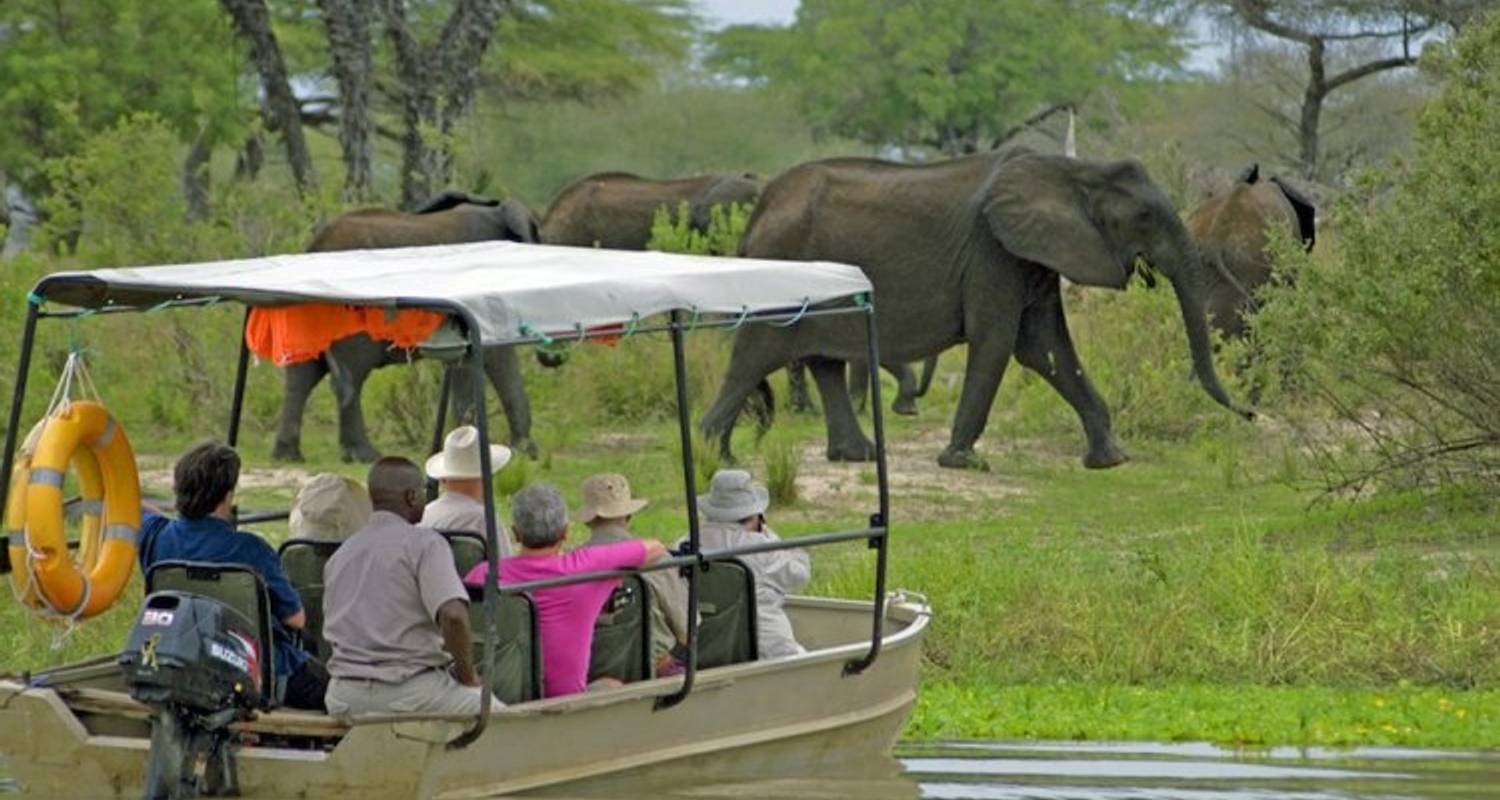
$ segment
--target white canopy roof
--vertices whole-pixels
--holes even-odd
[[[312,301],[362,305],[414,306],[451,303],[465,307],[478,320],[485,343],[510,341],[541,331],[553,334],[676,310],[731,314],[790,310],[872,292],[871,283],[857,267],[827,262],[794,262],[535,245],[499,241],[430,247],[293,254],[219,262],[59,273],[43,279],[37,290],[46,300],[89,308],[217,297],[260,306]]]

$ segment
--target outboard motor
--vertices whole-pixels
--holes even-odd
[[[144,797],[148,799],[238,795],[235,754],[239,741],[229,724],[249,717],[262,700],[261,659],[257,633],[251,622],[232,608],[207,596],[177,591],[160,591],[148,596],[119,660],[132,698],[152,707],[150,756]]]

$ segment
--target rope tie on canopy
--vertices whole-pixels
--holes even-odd
[[[742,307],[742,311],[735,323],[728,329],[731,331],[738,330],[746,321],[750,313],[750,308],[746,305]]]
[[[792,318],[784,322],[771,323],[773,326],[786,328],[794,326],[805,317],[810,305],[810,297],[804,297],[801,308]]]

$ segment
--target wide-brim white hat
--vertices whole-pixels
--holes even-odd
[[[754,482],[749,472],[742,470],[720,470],[712,476],[709,494],[698,496],[698,507],[701,514],[706,520],[714,522],[736,522],[765,512],[769,505],[769,492],[764,485]]]
[[[481,471],[478,429],[466,424],[451,431],[445,439],[443,449],[429,458],[424,467],[428,477],[435,480],[466,479],[481,479]],[[502,445],[491,444],[490,449],[490,467],[492,475],[499,472],[512,458],[512,450]]]

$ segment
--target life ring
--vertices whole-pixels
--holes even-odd
[[[31,608],[42,609],[46,607],[32,578],[26,541],[27,493],[33,453],[45,423],[38,423],[17,455],[8,491],[4,527],[12,570],[10,579],[16,598]],[[90,572],[99,558],[103,527],[103,476],[97,458],[89,448],[79,448],[73,453],[72,466],[77,473],[81,497],[79,503],[81,513],[79,559],[81,572]]]
[[[116,600],[126,584],[136,561],[137,541],[142,520],[139,479],[132,448],[122,428],[100,403],[78,400],[47,418],[29,461],[25,495],[25,542],[20,565],[28,564],[41,600],[53,610],[76,618],[88,618],[105,610]],[[75,564],[68,551],[64,526],[63,483],[69,463],[77,468],[84,502],[102,502],[102,515],[94,518],[95,531],[91,536],[87,520],[81,544],[79,564]],[[85,506],[85,518],[93,509]]]

